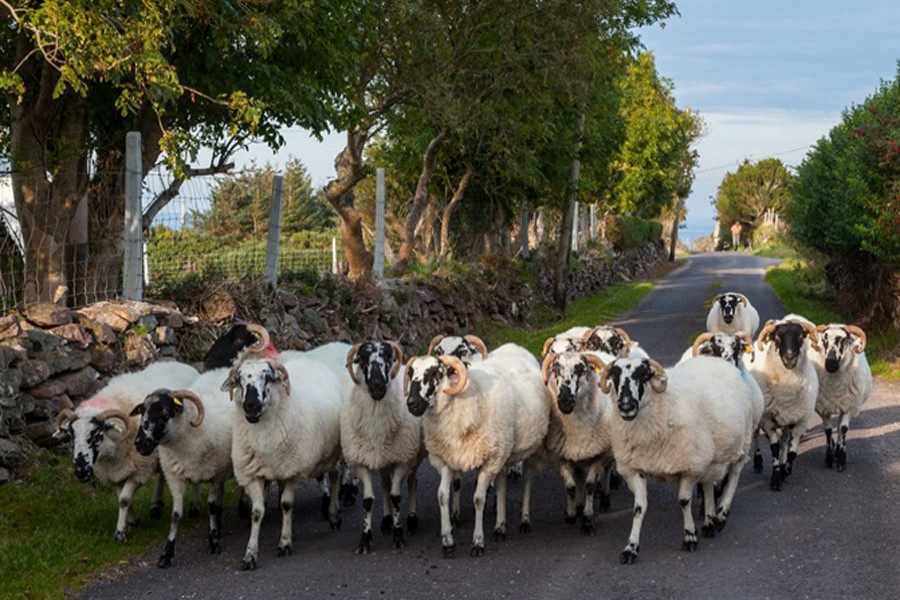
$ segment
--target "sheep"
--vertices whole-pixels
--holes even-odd
[[[220,553],[220,534],[222,526],[222,503],[225,482],[231,474],[232,412],[228,396],[219,388],[227,373],[224,369],[216,369],[202,375],[186,389],[173,391],[163,388],[154,391],[132,410],[131,416],[140,416],[140,426],[134,443],[139,453],[147,457],[158,449],[159,462],[172,496],[173,503],[170,529],[165,546],[157,562],[159,568],[171,567],[177,533],[182,514],[184,495],[187,482],[209,482],[208,502],[209,518],[208,552]]]
[[[872,393],[873,383],[871,371],[864,351],[867,339],[864,331],[857,326],[840,324],[827,324],[816,327],[822,350],[810,354],[818,377],[819,385],[815,409],[822,421],[826,439],[826,466],[842,472],[846,466],[846,438],[851,418],[859,414],[862,405]],[[839,427],[836,443],[832,435],[834,416],[838,419]]]
[[[473,335],[459,336],[449,336],[441,334],[432,338],[426,354],[434,356],[449,355],[455,356],[468,365],[478,362],[487,358],[488,352],[485,343],[478,337]]]
[[[398,548],[405,546],[400,515],[400,490],[403,479],[407,477],[408,497],[407,529],[412,535],[419,525],[416,514],[416,472],[424,457],[422,421],[411,415],[404,405],[402,382],[397,376],[403,363],[402,348],[395,342],[368,341],[353,346],[346,356],[346,368],[354,384],[341,410],[340,419],[341,446],[345,460],[363,483],[364,530],[356,553],[365,554],[370,553],[372,538],[372,510],[374,502],[372,471],[380,472],[382,481],[383,515],[381,527],[382,534],[393,533],[393,547]]]
[[[639,551],[641,527],[647,508],[647,476],[679,484],[678,496],[684,520],[682,550],[695,551],[698,543],[697,531],[691,509],[693,486],[699,482],[704,488],[704,520],[702,531],[703,537],[712,537],[726,525],[741,468],[748,451],[754,426],[750,400],[740,372],[720,359],[699,356],[666,372],[657,361],[640,358],[618,358],[606,365],[600,379],[599,388],[615,402],[616,410],[608,411],[612,447],[618,471],[626,481],[635,498],[631,533],[620,558],[621,564],[634,564]],[[725,486],[717,509],[712,486],[724,479]]]
[[[757,311],[745,295],[735,292],[728,292],[716,296],[708,314],[706,324],[706,329],[711,332],[735,333],[741,331],[747,333],[750,337],[754,336],[759,327],[759,316]]]
[[[242,570],[255,570],[258,560],[258,543],[260,526],[265,513],[264,486],[266,481],[277,481],[281,487],[282,528],[278,548],[278,557],[292,554],[292,514],[295,489],[301,480],[329,474],[331,489],[336,489],[340,477],[336,467],[340,456],[340,413],[342,403],[347,393],[343,380],[314,360],[298,358],[286,364],[263,353],[251,353],[245,355],[230,371],[222,389],[228,391],[234,403],[234,409],[231,453],[235,478],[246,491],[252,502],[251,533],[242,563]],[[341,527],[337,494],[330,494],[329,521],[333,529]]]
[[[585,336],[589,333],[590,328],[582,326],[576,326],[557,334],[546,339],[541,354],[541,359],[545,358],[551,352],[558,355],[570,351],[579,352],[584,348]]]
[[[471,556],[482,556],[484,552],[483,516],[486,492],[489,484],[502,469],[516,462],[525,461],[525,480],[520,531],[530,531],[530,483],[532,474],[540,461],[541,449],[548,427],[549,409],[546,389],[543,385],[537,364],[531,373],[523,363],[510,370],[504,368],[502,361],[468,367],[456,356],[414,357],[407,362],[404,375],[404,393],[409,411],[414,415],[423,417],[424,436],[430,463],[442,474],[437,496],[441,513],[442,550],[445,557],[455,552],[449,506],[451,480],[460,472],[477,469],[478,473],[474,502],[476,515]],[[498,477],[496,481],[497,517],[494,535],[498,542],[506,537],[506,477]]]
[[[608,426],[603,416],[609,409],[609,398],[598,390],[598,374],[606,365],[594,352],[567,352],[558,355],[552,352],[547,355],[542,366],[543,379],[551,394],[551,415],[545,445],[550,459],[563,479],[567,495],[565,523],[573,525],[576,521],[576,510],[583,515],[582,533],[594,535],[593,510],[594,487],[599,475],[603,473],[600,500],[601,509],[609,509],[609,493],[613,459]],[[614,360],[615,356],[605,355],[608,361]]]
[[[178,387],[186,386],[199,375],[192,366],[176,362],[157,362],[138,372],[123,374],[114,377],[91,398],[83,402],[73,411],[67,409],[61,410],[56,419],[57,437],[69,436],[73,441],[73,467],[77,479],[85,484],[94,476],[103,484],[117,486],[119,509],[114,537],[118,541],[127,543],[129,526],[137,525],[139,521],[132,508],[133,495],[137,488],[146,483],[158,472],[158,456],[141,456],[134,448],[136,425],[128,413],[162,382]],[[162,480],[160,476],[152,497],[151,516],[158,517],[162,509]]]
[[[757,348],[760,352],[750,364],[750,372],[756,379],[763,393],[765,404],[761,425],[769,441],[773,459],[773,468],[769,486],[776,491],[781,491],[786,477],[791,474],[802,434],[806,431],[810,419],[814,413],[819,384],[815,369],[807,353],[808,346],[818,351],[817,333],[814,324],[796,315],[789,315],[780,321],[769,320],[757,336]]]

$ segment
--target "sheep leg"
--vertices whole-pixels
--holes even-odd
[[[316,479],[321,497],[320,510],[323,519],[328,520],[331,501],[330,490],[328,478],[324,475],[319,475]]]
[[[474,557],[479,557],[483,555],[484,551],[484,510],[488,487],[497,473],[490,473],[482,469],[478,474],[475,493],[473,497],[473,502],[475,509],[475,521],[472,545],[470,555]]]
[[[282,481],[282,487],[280,499],[280,504],[282,512],[282,528],[277,553],[277,557],[288,556],[292,554],[292,524],[293,506],[295,491],[299,481],[295,478]]]
[[[454,480],[453,474],[450,468],[445,465],[441,469],[441,479],[438,488],[437,494],[441,518],[441,526],[442,548],[444,557],[449,557],[453,555],[455,551],[455,543],[453,538],[450,509],[450,493],[451,484]]]
[[[849,430],[849,426],[851,417],[849,413],[842,413],[840,416],[838,438],[835,451],[835,467],[838,472],[842,472],[846,466],[846,460],[847,456],[846,451],[846,437]]]
[[[777,428],[774,423],[770,421],[766,421],[763,426],[767,437],[769,441],[772,457],[772,473],[770,483],[770,488],[775,491],[781,491],[783,488],[783,474],[781,464],[781,447],[780,438],[778,435]]]
[[[715,486],[713,482],[703,482],[698,485],[703,493],[703,501],[702,508],[704,519],[704,523],[701,529],[702,536],[705,538],[714,538],[716,533],[715,520],[716,513],[715,498]]]
[[[356,467],[357,475],[362,484],[363,490],[363,509],[364,513],[363,524],[363,528],[360,543],[357,549],[357,554],[368,554],[371,550],[371,543],[373,538],[372,529],[372,515],[374,503],[374,496],[372,474],[370,470],[364,466],[361,465]]]
[[[221,540],[222,518],[223,510],[222,503],[224,496],[224,488],[227,475],[221,475],[210,481],[207,498],[208,513],[209,517],[208,550],[209,554],[217,554],[221,552]],[[198,485],[195,489],[200,489]]]
[[[634,496],[633,519],[632,526],[627,545],[620,555],[620,564],[632,564],[636,561],[639,550],[641,526],[648,507],[647,498],[647,483],[644,475],[637,473],[633,473],[625,477],[625,481],[632,492]]]
[[[200,511],[201,503],[201,483],[197,482],[193,484],[193,495],[188,512],[188,516],[192,518],[200,516],[201,510]]]
[[[758,428],[754,428],[752,435],[753,471],[760,474],[763,470],[763,461],[761,449],[759,443],[759,437],[761,432]]]
[[[452,494],[452,506],[451,519],[454,526],[458,526],[460,522],[461,490],[461,475],[454,472]]]
[[[331,494],[329,506],[329,514],[328,519],[331,530],[340,530],[342,523],[342,519],[339,513],[339,494],[336,492]],[[341,476],[341,472],[336,468],[329,471],[328,475],[330,488],[332,491],[339,490]]]
[[[575,479],[576,483],[575,492],[575,509],[576,515],[583,513],[585,504],[585,484],[586,478],[584,470],[576,466],[575,471]]]
[[[158,473],[152,496],[150,511],[151,518],[158,519],[162,516],[162,512],[164,505],[164,500],[163,496],[164,490],[165,478],[161,470]]]
[[[182,518],[183,512],[184,497],[187,483],[185,479],[177,479],[169,482],[169,487],[172,498],[172,513],[169,533],[163,551],[158,560],[157,566],[161,568],[166,568],[170,567],[174,556],[175,542],[180,522]]]
[[[339,491],[339,497],[344,507],[350,508],[355,504],[358,493],[358,480],[354,477],[354,473],[342,458],[339,463],[341,474],[341,483]]]
[[[726,480],[719,504],[714,523],[716,532],[721,531],[726,525],[734,495],[736,491],[738,484],[742,465],[740,461],[731,465]]]
[[[697,533],[691,507],[691,503],[693,495],[693,490],[697,479],[686,477],[681,477],[679,484],[679,491],[678,496],[683,515],[684,527],[684,532],[682,548],[685,551],[692,552],[697,549],[698,541]],[[713,482],[704,483],[705,502],[714,502]]]
[[[382,536],[391,534],[393,526],[391,499],[391,493],[392,485],[390,472],[386,469],[381,471],[381,485],[383,505],[383,516],[380,527]]]
[[[405,546],[405,541],[403,535],[403,529],[401,517],[401,486],[404,478],[407,474],[406,469],[402,466],[398,465],[394,469],[391,479],[390,495],[392,520],[393,524],[392,530],[393,544],[394,548],[401,548]]]
[[[571,462],[565,462],[560,465],[559,471],[563,481],[566,493],[566,505],[564,522],[569,525],[575,525],[577,516],[576,509],[577,483],[573,466]]]
[[[782,454],[785,455],[782,461],[786,477],[791,474],[794,461],[798,453],[801,434],[802,432],[797,423],[789,425],[785,428],[785,432],[782,441]]]
[[[258,545],[260,526],[265,513],[265,481],[261,478],[253,478],[244,488],[250,499],[252,507],[251,510],[251,529],[250,536],[242,563],[242,570],[255,570],[258,556]]]
[[[833,420],[831,416],[820,413],[819,414],[822,421],[826,444],[825,443],[826,450],[825,461],[826,467],[831,468],[834,466],[835,448],[833,437]]]
[[[593,505],[594,491],[597,479],[602,466],[599,462],[594,462],[589,467],[585,475],[584,493],[586,501],[582,512],[583,520],[581,530],[585,535],[595,535],[595,530]]]
[[[530,513],[531,493],[534,474],[540,469],[542,459],[540,455],[536,455],[524,461],[523,478],[523,494],[520,523],[520,532],[527,533],[531,532]]]
[[[410,535],[414,535],[417,531],[418,527],[418,521],[416,512],[417,508],[416,503],[417,481],[417,476],[415,470],[407,476],[408,508],[406,523],[406,527],[407,531]]]
[[[127,542],[128,539],[127,534],[128,525],[136,525],[139,521],[132,511],[132,502],[134,493],[138,486],[137,484],[130,480],[126,480],[122,485],[119,491],[118,498],[119,507],[117,525],[114,537],[119,542]]]
[[[496,501],[496,519],[494,531],[494,540],[498,542],[505,541],[506,537],[507,516],[506,511],[507,483],[507,479],[502,471],[495,481]]]
[[[595,493],[599,498],[599,509],[604,512],[608,511],[611,505],[611,486],[613,471],[613,465],[611,464],[605,467],[600,467],[604,470],[600,479],[600,486],[595,488]]]

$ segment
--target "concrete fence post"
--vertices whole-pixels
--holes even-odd
[[[571,248],[572,252],[577,252],[579,247],[578,241],[579,233],[580,209],[579,204],[576,200],[574,208],[574,214],[572,228],[572,235]]]
[[[274,175],[273,180],[267,243],[264,276],[273,289],[277,286],[278,264],[278,259],[282,212],[283,186],[283,175]]]
[[[385,168],[376,168],[376,202],[375,225],[374,260],[373,270],[374,276],[378,279],[382,279],[384,275],[385,257],[384,249],[385,237]]]
[[[520,233],[522,248],[522,257],[527,260],[530,257],[529,240],[528,232],[529,222],[527,208],[524,202],[521,203],[521,216]]]
[[[125,177],[125,213],[124,236],[123,285],[122,297],[127,300],[141,301],[143,289],[143,250],[142,227],[142,165],[141,136],[140,132],[128,132],[126,136]]]

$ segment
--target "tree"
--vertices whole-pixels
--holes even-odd
[[[345,24],[363,22],[368,2],[336,0],[241,3],[239,9],[226,0],[162,0],[150,3],[115,0],[45,0],[15,5],[2,3],[0,83],[5,93],[0,109],[10,124],[9,148],[4,149],[11,160],[17,211],[26,238],[26,302],[64,298],[72,281],[66,258],[66,241],[74,212],[85,197],[89,207],[90,241],[73,266],[93,265],[97,277],[118,278],[121,250],[124,133],[130,129],[142,132],[144,173],[164,155],[179,177],[150,209],[151,213],[176,195],[179,181],[193,174],[227,171],[231,153],[253,137],[276,147],[282,143],[278,128],[297,124],[319,132],[340,119],[347,107],[337,95],[357,57],[345,49],[356,44],[356,31]],[[211,164],[203,169],[189,166],[201,146],[214,149]]]
[[[734,222],[739,221],[752,227],[758,226],[766,211],[771,209],[777,212],[785,210],[790,205],[795,177],[778,158],[766,158],[754,164],[745,159],[734,173],[726,173],[718,190],[715,202],[719,220],[726,230]]]

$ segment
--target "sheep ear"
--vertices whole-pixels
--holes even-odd
[[[130,413],[129,412],[129,416],[135,416],[142,415],[144,412],[144,407],[143,403],[134,407]]]
[[[175,407],[175,412],[180,414],[184,411],[184,407],[183,400],[180,398],[175,396],[171,396],[173,403]]]

